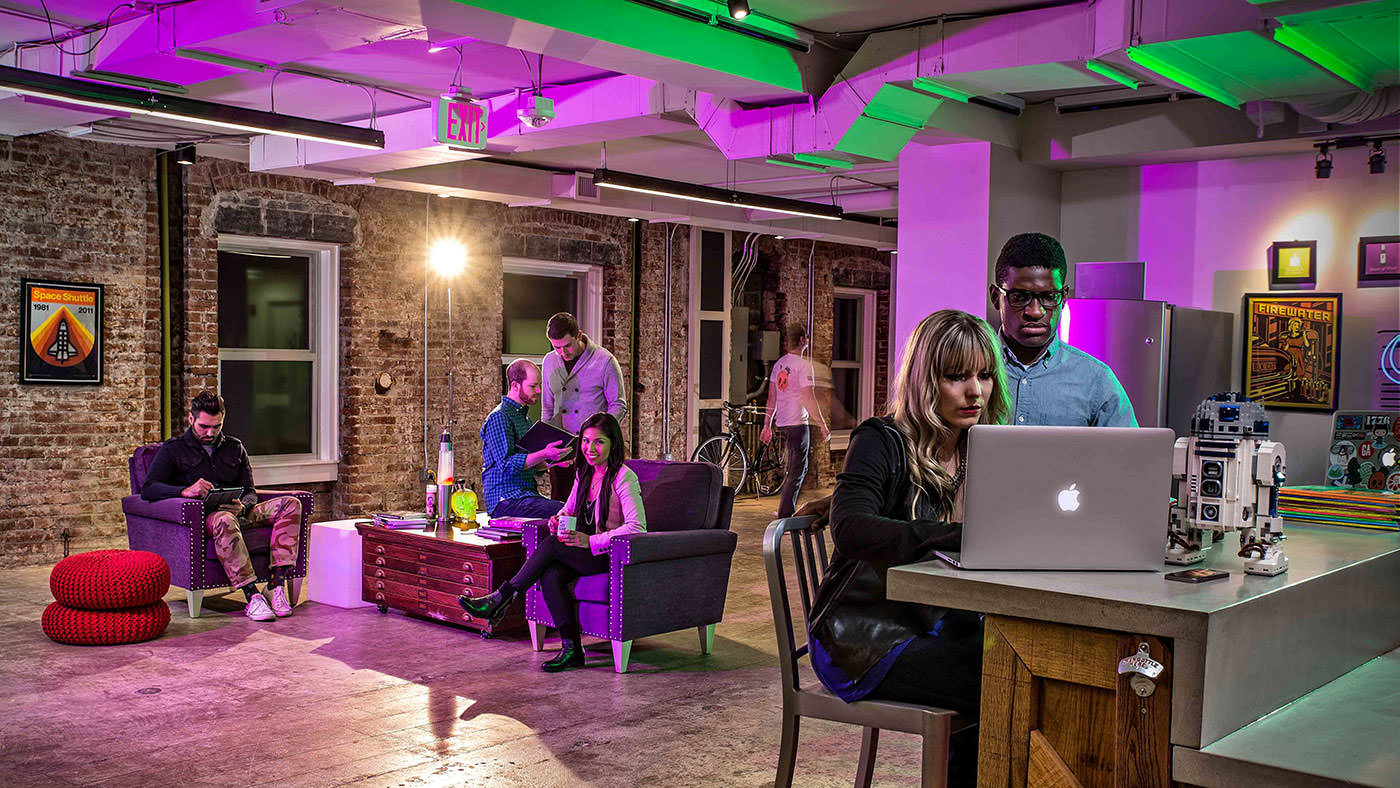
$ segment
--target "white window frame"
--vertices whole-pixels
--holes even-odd
[[[579,295],[580,314],[575,315],[583,332],[596,343],[601,344],[602,320],[602,270],[601,266],[578,263],[548,261],[506,256],[502,260],[502,274],[525,274],[526,275],[576,279],[581,287]],[[545,354],[518,356],[502,352],[501,361],[503,366],[518,358],[526,358],[541,367]],[[502,317],[503,324],[505,319],[503,304]]]
[[[221,378],[223,361],[312,361],[312,453],[290,455],[260,455],[251,457],[255,483],[269,485],[337,481],[340,460],[339,403],[339,245],[296,240],[219,234],[217,250],[258,255],[294,255],[310,257],[310,350],[218,348],[218,369]]]
[[[877,292],[873,290],[839,286],[833,288],[833,296],[858,299],[857,319],[861,330],[860,343],[860,358],[856,361],[838,361],[833,358],[831,369],[859,369],[860,413],[853,414],[857,424],[874,415],[875,367],[875,342],[877,302]],[[845,450],[849,444],[851,428],[831,432],[830,449],[835,450]],[[834,332],[834,311],[833,307],[833,336]]]
[[[688,373],[689,389],[687,417],[688,422],[686,456],[691,456],[699,444],[699,413],[701,409],[720,408],[730,392],[730,376],[732,317],[732,234],[728,231],[692,226],[689,246],[690,252],[688,298],[689,334]],[[723,262],[724,266],[724,302],[722,311],[700,309],[701,232],[720,232],[724,238]],[[723,322],[722,334],[721,385],[722,396],[717,399],[701,399],[699,392],[700,325],[702,320],[718,320]]]

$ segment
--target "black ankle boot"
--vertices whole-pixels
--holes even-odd
[[[477,597],[459,596],[457,600],[462,609],[476,617],[487,619],[493,626],[504,616],[507,609],[515,597],[515,593],[498,589],[489,595]]]
[[[585,663],[584,651],[579,640],[562,640],[561,649],[557,656],[541,665],[543,671],[552,673],[559,672],[576,667],[583,667]]]

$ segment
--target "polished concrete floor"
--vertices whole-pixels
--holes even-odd
[[[171,590],[172,625],[160,639],[122,647],[72,647],[50,642],[39,630],[40,613],[50,601],[47,566],[0,572],[0,785],[6,788],[88,786],[107,788],[299,786],[542,786],[772,786],[780,727],[779,673],[759,543],[777,498],[747,499],[737,505],[733,525],[739,536],[725,613],[710,657],[700,657],[694,629],[636,641],[629,674],[614,675],[606,642],[590,645],[589,668],[547,676],[537,666],[552,654],[531,652],[527,636],[484,640],[472,633],[372,608],[346,609],[304,602],[292,617],[263,625],[246,620],[232,600],[206,599],[204,616],[188,619],[183,592]],[[854,778],[860,731],[847,726],[808,720],[803,727],[795,786],[848,786]],[[874,778],[877,785],[918,785],[917,739],[892,733],[883,738]]]

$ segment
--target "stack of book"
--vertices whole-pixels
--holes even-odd
[[[524,524],[535,520],[537,518],[517,517],[496,517],[490,519],[488,525],[477,528],[473,533],[484,538],[496,541],[517,541],[521,539]]]
[[[1400,531],[1400,494],[1383,491],[1367,491],[1317,486],[1283,487],[1279,497],[1279,514],[1286,519],[1311,524],[1332,525],[1391,531]]]
[[[424,529],[430,522],[428,515],[424,512],[402,511],[375,512],[372,517],[375,524],[391,529]]]

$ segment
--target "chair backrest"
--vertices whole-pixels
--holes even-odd
[[[812,603],[829,559],[824,528],[812,528],[816,516],[786,518],[773,521],[766,531],[763,544],[763,557],[767,576],[785,694],[800,689],[798,682],[798,664],[800,659],[808,654],[807,634]],[[802,631],[804,635],[802,646],[797,644],[789,598],[789,583],[784,571],[783,554],[783,538],[790,535],[792,547],[792,558],[802,610]]]
[[[727,527],[727,522],[720,524],[721,493],[723,486],[720,470],[716,466],[700,462],[674,462],[634,459],[624,463],[638,476],[646,515],[648,531],[674,531]]]
[[[129,473],[131,489],[131,494],[136,495],[140,494],[152,463],[162,443],[153,443],[138,446],[129,460]]]

